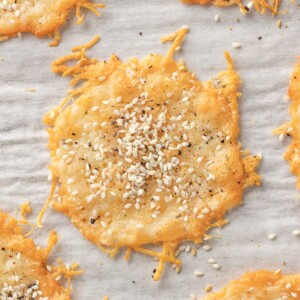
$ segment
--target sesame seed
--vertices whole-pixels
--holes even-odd
[[[190,299],[193,300],[197,300],[196,296],[195,295],[191,293],[190,295]]]
[[[300,230],[294,230],[293,233],[294,236],[299,236],[300,234]]]
[[[170,98],[174,96],[174,92],[168,92],[167,94],[167,98]]]
[[[220,20],[220,16],[219,15],[215,15],[214,20],[215,22],[219,22]]]
[[[282,270],[281,269],[277,269],[274,273],[275,275],[280,274]]]
[[[211,246],[207,245],[205,245],[201,248],[205,251],[210,251],[211,250]]]
[[[204,275],[204,273],[199,271],[195,271],[194,274],[195,276],[199,276],[199,277]]]
[[[269,234],[268,237],[269,240],[274,240],[276,238],[276,234],[272,233],[273,234]]]
[[[220,269],[220,266],[216,263],[211,265],[213,266],[212,267],[215,269]]]
[[[197,159],[197,163],[201,163],[203,161],[203,157],[198,157]]]
[[[208,293],[212,291],[212,285],[208,284],[205,289],[206,292]]]
[[[209,209],[207,208],[205,208],[200,211],[205,214],[209,213]]]
[[[216,260],[212,258],[209,258],[208,261],[210,264],[215,264],[216,262]]]
[[[297,298],[298,296],[298,294],[294,292],[291,292],[290,294],[292,298]]]
[[[279,141],[283,141],[285,136],[282,132],[279,136]]]
[[[249,11],[253,6],[253,1],[248,1],[250,2],[246,5]]]
[[[106,76],[101,76],[100,78],[99,76],[99,81],[102,82],[106,80]]]
[[[52,267],[49,265],[46,266],[46,267],[49,272],[53,271],[52,270]]]
[[[288,135],[290,133],[292,133],[293,129],[293,127],[289,127],[287,130]]]
[[[286,285],[286,289],[290,289],[292,285],[290,284],[292,283],[287,283]]]
[[[124,206],[125,209],[129,209],[132,205],[132,203],[129,203]]]
[[[235,48],[240,48],[241,46],[241,44],[237,42],[233,42],[235,43],[232,43],[232,47]]]

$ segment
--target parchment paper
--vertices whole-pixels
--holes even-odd
[[[77,261],[86,272],[73,281],[73,296],[74,300],[101,299],[107,294],[112,300],[127,299],[189,299],[190,292],[200,296],[205,294],[204,289],[209,282],[217,290],[246,271],[261,268],[275,269],[282,268],[284,272],[300,272],[300,262],[299,258],[300,240],[292,235],[292,231],[299,228],[300,210],[294,176],[290,175],[288,164],[281,158],[289,141],[279,142],[278,137],[271,134],[272,130],[289,119],[288,104],[284,99],[292,68],[300,51],[299,11],[293,7],[288,15],[280,16],[284,26],[278,30],[275,18],[269,15],[261,16],[253,12],[243,17],[237,8],[221,9],[211,7],[185,6],[177,0],[154,0],[150,1],[116,0],[107,3],[107,7],[99,19],[89,13],[83,26],[75,26],[73,17],[62,32],[62,40],[59,48],[48,48],[48,40],[39,40],[30,35],[24,35],[22,40],[16,39],[0,44],[0,56],[5,59],[0,65],[0,208],[12,213],[26,200],[31,200],[34,211],[33,220],[47,197],[50,187],[47,180],[49,157],[46,147],[47,137],[42,121],[43,115],[66,95],[69,81],[51,73],[50,64],[55,58],[68,53],[72,46],[87,42],[97,33],[103,38],[90,52],[91,56],[104,59],[114,53],[124,60],[133,56],[142,57],[152,52],[165,53],[170,45],[160,45],[159,38],[176,30],[185,24],[192,28],[177,56],[184,58],[188,66],[203,80],[210,78],[226,67],[223,51],[229,50],[243,81],[240,108],[241,140],[245,148],[264,155],[260,170],[264,178],[262,187],[249,189],[244,195],[244,204],[227,215],[231,223],[222,230],[215,230],[212,234],[224,236],[206,243],[214,248],[209,252],[199,251],[195,258],[189,253],[182,254],[183,268],[178,275],[168,265],[160,282],[154,282],[151,277],[156,264],[153,259],[139,254],[134,254],[130,263],[124,262],[122,255],[113,261],[83,238],[66,217],[51,210],[47,211],[43,229],[33,235],[41,245],[45,244],[47,234],[53,227],[62,237],[51,259],[59,256],[66,262]],[[215,270],[207,263],[208,258],[215,258],[222,270]],[[271,233],[277,234],[276,240],[270,242],[266,236]],[[241,49],[233,49],[231,45],[234,41],[242,44]],[[206,274],[200,278],[194,275],[196,269]],[[219,24],[213,21],[215,14],[219,14],[221,18]],[[36,92],[27,92],[23,90],[36,87]]]

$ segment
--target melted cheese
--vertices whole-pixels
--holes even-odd
[[[261,271],[245,273],[241,278],[231,282],[224,289],[219,292],[211,294],[203,298],[203,300],[275,300],[300,299],[300,275],[287,275],[283,276],[280,272],[272,272],[263,270]]]
[[[171,58],[187,31],[185,27],[162,41],[176,39],[166,57],[154,54],[139,60],[135,58],[123,63],[114,55],[107,61],[90,60],[85,54],[85,47],[76,49],[71,55],[59,59],[53,63],[53,72],[73,75],[73,84],[80,80],[86,81],[83,86],[70,95],[75,98],[74,103],[64,106],[69,98],[44,117],[49,126],[49,144],[52,162],[50,167],[59,184],[59,193],[53,198],[52,206],[67,215],[83,235],[101,248],[109,247],[113,256],[117,249],[126,246],[134,250],[160,258],[160,268],[154,279],[159,279],[164,260],[180,265],[180,261],[173,256],[175,248],[182,240],[191,240],[198,243],[202,242],[205,233],[216,220],[220,220],[229,209],[241,203],[243,190],[250,185],[259,184],[260,177],[253,171],[260,158],[241,154],[241,147],[237,140],[239,130],[237,101],[239,80],[227,53],[228,69],[209,81],[201,83],[182,62],[178,63]],[[163,243],[163,253],[156,253],[141,246],[155,243]],[[81,59],[74,67],[68,67],[63,63],[73,59]]]
[[[74,265],[68,270],[60,263],[59,267],[51,266],[46,267],[47,263],[47,258],[57,241],[57,235],[53,232],[50,234],[47,248],[36,247],[32,239],[25,238],[22,232],[23,230],[18,221],[1,212],[0,213],[0,298],[9,299],[15,295],[20,299],[24,299],[29,300],[34,299],[45,300],[49,299],[58,300],[70,299],[69,293],[69,289],[64,289],[55,279],[62,275],[68,278],[81,272],[75,270],[78,265]]]
[[[103,8],[104,4],[96,4],[92,3],[88,0],[58,0],[54,1],[44,0],[29,0],[25,1],[21,0],[0,0],[0,40],[5,40],[11,37],[15,36],[19,33],[28,32],[32,33],[38,37],[55,34],[55,40],[49,45],[56,46],[59,41],[59,29],[66,21],[71,9],[76,7],[76,14],[78,18],[77,24],[82,23],[84,16],[80,14],[81,7],[87,8],[97,15],[100,15],[96,8]]]

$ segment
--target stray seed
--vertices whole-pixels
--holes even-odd
[[[205,251],[207,251],[211,250],[211,246],[207,245],[205,245],[201,248]]]
[[[269,234],[268,237],[269,240],[274,240],[276,238],[276,234]]]
[[[194,274],[195,276],[199,276],[199,277],[204,275],[204,273],[199,271],[195,271]]]
[[[294,236],[299,236],[300,234],[300,230],[294,230],[293,233]]]
[[[235,48],[240,48],[241,46],[241,44],[237,42],[233,42],[235,43],[232,43],[232,47]]]

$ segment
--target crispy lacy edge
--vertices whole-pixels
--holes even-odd
[[[58,237],[57,233],[53,229],[49,234],[48,239],[46,247],[37,247],[32,239],[27,237],[33,230],[32,228],[28,233],[24,233],[24,224],[30,224],[25,218],[26,215],[31,212],[30,202],[25,202],[21,207],[21,220],[18,220],[5,213],[0,210],[0,225],[1,229],[0,236],[10,235],[14,236],[18,238],[18,242],[14,246],[18,248],[16,250],[30,258],[43,264],[45,267],[48,266],[47,270],[51,273],[51,276],[54,280],[59,277],[63,276],[67,281],[67,289],[63,288],[63,295],[65,300],[70,299],[71,289],[71,278],[78,275],[82,274],[84,272],[82,270],[78,270],[79,265],[76,263],[69,265],[64,264],[61,259],[57,259],[57,265],[49,265],[47,262],[49,256],[54,248],[58,242]]]
[[[300,191],[300,161],[299,157],[300,153],[300,131],[298,134],[297,130],[293,130],[294,126],[296,128],[300,121],[298,114],[300,103],[300,89],[299,85],[300,79],[300,61],[295,66],[292,73],[287,95],[291,102],[289,111],[291,116],[291,121],[288,122],[282,125],[278,128],[273,131],[273,135],[274,134],[291,136],[293,139],[291,143],[288,147],[284,155],[284,159],[288,161],[290,165],[290,172],[297,176],[297,181],[296,186]]]
[[[95,59],[91,59],[86,56],[86,51],[94,45],[101,39],[98,35],[88,43],[80,46],[72,48],[72,53],[57,59],[52,63],[52,71],[62,75],[62,77],[69,76],[74,77],[70,82],[71,87],[77,84],[89,78],[88,70],[90,66],[97,64],[99,61]],[[142,253],[153,257],[158,261],[158,265],[152,279],[156,281],[160,279],[166,262],[170,262],[178,273],[181,267],[181,260],[176,257],[176,250],[182,241],[174,242],[161,242],[162,248],[161,252],[154,251],[149,249],[144,245],[138,245],[134,247],[128,247],[125,253],[125,259],[129,261],[132,251]],[[261,159],[259,156],[252,156],[248,154],[248,151],[244,151],[241,156],[241,161],[244,168],[245,178],[243,188],[245,189],[250,186],[255,185],[260,185],[261,176],[256,173],[255,169],[258,165]],[[53,126],[56,118],[62,113],[64,109],[73,98],[80,95],[90,88],[91,85],[86,81],[82,86],[77,89],[69,91],[69,95],[57,106],[44,116],[44,123],[49,126]],[[173,42],[166,55],[166,61],[173,60],[174,53],[179,50],[185,36],[190,30],[185,25],[181,29],[160,39],[162,43],[169,41]],[[47,200],[38,218],[37,223],[40,228],[42,225],[42,219],[45,212],[50,204],[56,188],[58,178],[56,176],[56,172],[50,164],[49,168],[52,174],[52,180],[51,191]],[[121,63],[118,57],[114,55],[111,58],[111,64],[104,64],[103,68],[101,72],[104,76],[108,77]],[[97,241],[93,241],[103,252],[113,258],[118,254],[120,248],[111,248],[105,247]],[[220,73],[219,76],[223,76],[228,72],[237,76],[234,69],[232,60],[228,52],[224,52],[228,65],[228,70]],[[233,118],[238,125],[238,105],[235,96],[231,101],[230,106],[233,112]],[[214,223],[207,227],[206,231],[214,227],[223,227],[228,221],[222,218]],[[74,66],[68,66],[66,63],[72,61],[78,61]],[[205,233],[204,238],[209,239],[214,238]],[[52,150],[51,142],[49,140],[49,149]],[[235,126],[236,130],[235,134],[238,135],[238,127]],[[100,75],[95,76],[95,82]],[[202,243],[202,241],[193,241],[196,243]],[[47,131],[51,131],[50,127]]]
[[[290,283],[295,286],[300,286],[300,275],[282,275],[281,271],[280,269],[276,271],[260,270],[256,271],[248,272],[244,274],[239,278],[228,283],[223,289],[218,292],[212,293],[200,299],[205,300],[209,300],[224,299],[224,296],[229,296],[225,294],[230,290],[230,296],[239,296],[241,292],[249,293],[249,288],[253,287],[254,288],[265,288],[268,286],[281,286],[285,288],[286,284]],[[236,295],[233,295],[232,292],[235,292]],[[236,287],[236,291],[232,289]],[[289,290],[286,291],[289,292]]]
[[[238,6],[243,14],[247,14],[252,6],[254,6],[255,10],[261,14],[264,14],[269,11],[274,15],[283,14],[287,13],[287,10],[282,12],[279,9],[281,2],[281,0],[269,1],[271,0],[256,0],[248,1],[247,5],[244,4],[245,1],[241,0],[187,0],[181,0],[183,3],[188,4],[198,4],[203,5],[212,4],[219,7],[226,7],[234,5]],[[294,0],[290,1],[294,4]]]
[[[80,1],[80,0],[75,4],[76,14],[77,21],[76,22],[77,25],[81,25],[84,21],[85,17],[85,15],[81,13],[81,9],[84,8],[90,11],[96,15],[97,17],[101,15],[101,14],[98,9],[101,8],[105,8],[105,5],[101,3],[94,3],[89,0]],[[68,7],[63,13],[65,15],[65,19],[55,27],[53,28],[49,26],[49,30],[44,30],[42,33],[38,34],[33,33],[38,37],[41,38],[47,35],[49,36],[53,36],[54,38],[49,44],[50,47],[54,47],[58,46],[61,39],[59,28],[67,22],[67,20],[69,13],[68,11],[73,9]],[[0,35],[0,42],[3,42],[15,37],[17,37],[23,32],[15,32],[15,33]]]

